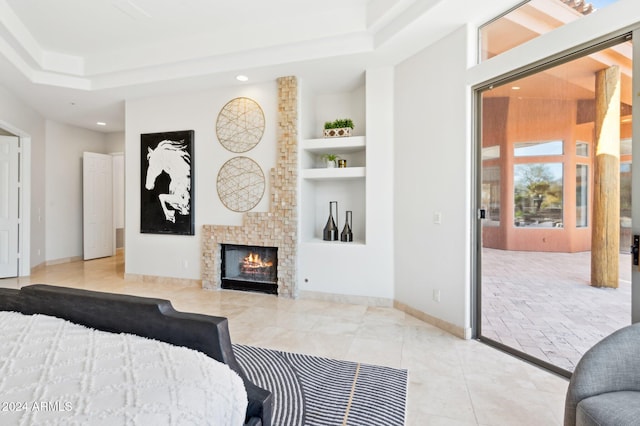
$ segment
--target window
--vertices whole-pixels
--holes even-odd
[[[482,196],[482,204],[481,208],[485,210],[486,214],[486,220],[482,220],[483,226],[500,226],[500,166],[493,166],[491,167],[483,167]]]
[[[495,146],[483,147],[482,150],[482,159],[483,161],[488,160],[499,159],[500,157],[500,146],[496,145]]]
[[[525,2],[501,16],[479,28],[479,63],[489,59],[539,36],[578,19],[610,4],[618,0],[595,0],[587,1],[553,0],[537,0]]]
[[[563,155],[563,141],[550,141],[548,142],[520,142],[514,144],[514,156],[517,157],[536,156],[559,155]]]
[[[628,251],[631,244],[631,231],[630,231],[632,220],[631,218],[632,178],[631,162],[620,162],[620,215],[621,235],[620,239],[621,247]]]
[[[576,227],[584,227],[588,226],[587,220],[588,210],[588,195],[589,191],[588,182],[588,165],[578,164],[576,166]]]
[[[563,228],[563,163],[525,163],[514,165],[514,225],[520,227]]]
[[[588,157],[589,155],[589,145],[587,142],[577,141],[576,144],[576,155],[579,156],[584,157]]]

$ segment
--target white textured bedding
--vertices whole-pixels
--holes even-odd
[[[206,425],[227,426],[243,424],[247,405],[247,398],[242,379],[227,366],[197,351],[133,335],[102,332],[44,315],[23,315],[16,312],[0,312],[0,425]]]

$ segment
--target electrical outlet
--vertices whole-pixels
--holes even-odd
[[[184,269],[188,269],[189,265],[189,264],[188,260],[184,259],[186,260],[183,260],[183,267]]]
[[[441,293],[439,289],[434,289],[433,292],[433,301],[438,302],[442,301],[441,300]]]

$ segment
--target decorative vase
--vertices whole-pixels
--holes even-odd
[[[334,220],[333,215],[333,210],[332,206],[335,202],[335,212],[336,218],[338,214],[338,210],[337,201],[331,201],[329,204],[330,212],[329,217],[327,223],[324,228],[323,233],[323,240],[328,241],[338,241],[338,235],[339,231]]]
[[[350,127],[346,127],[342,128],[324,129],[324,138],[339,137],[347,137],[351,136],[352,130]]]
[[[346,242],[352,242],[353,240],[352,225],[352,211],[346,211],[346,213],[345,224],[340,237],[341,241]]]

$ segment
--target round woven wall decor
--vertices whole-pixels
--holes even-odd
[[[221,168],[217,177],[217,191],[220,199],[225,206],[229,209],[236,212],[245,212],[250,210],[258,204],[264,195],[265,185],[265,177],[262,170],[258,164],[248,157],[234,157],[226,162]]]
[[[218,139],[223,146],[228,150],[232,152],[239,153],[247,152],[256,146],[260,141],[263,135],[265,127],[265,119],[264,114],[259,104],[250,98],[242,97],[238,97],[228,102],[221,110],[218,116],[216,124],[216,131]]]

